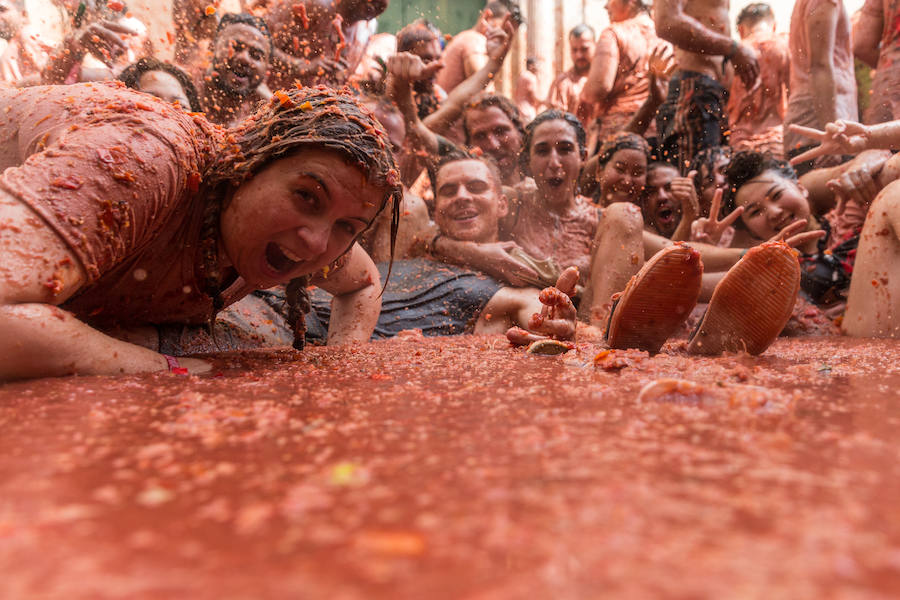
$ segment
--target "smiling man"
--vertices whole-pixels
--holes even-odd
[[[201,104],[208,119],[215,123],[226,126],[234,125],[253,111],[258,102],[267,97],[260,90],[269,69],[272,46],[272,41],[268,28],[263,20],[251,14],[225,14],[219,24],[213,47],[213,64],[199,83],[198,88]]]

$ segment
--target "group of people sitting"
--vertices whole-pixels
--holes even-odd
[[[539,101],[528,76],[513,101],[492,88],[523,18],[513,0],[490,0],[473,27],[449,41],[426,19],[418,19],[394,35],[372,32],[370,24],[388,3],[368,0],[276,0],[224,15],[192,0],[176,0],[175,64],[161,62],[138,43],[139,29],[121,2],[65,4],[72,25],[61,45],[26,67],[22,5],[3,0],[5,86],[0,93],[0,380],[62,375],[207,371],[209,362],[189,355],[235,349],[361,342],[419,329],[424,335],[499,334],[535,352],[564,352],[579,334],[611,347],[656,352],[694,316],[686,347],[689,353],[764,352],[803,306],[857,336],[896,336],[900,328],[900,165],[891,151],[900,146],[900,121],[894,121],[889,97],[871,96],[879,122],[859,123],[855,83],[841,70],[851,52],[850,22],[840,0],[797,0],[788,39],[777,36],[770,6],[752,3],[737,18],[742,43],[731,38],[726,0],[609,0],[610,25],[595,40],[593,28],[579,24],[569,36],[574,66],[555,80],[546,101]],[[818,71],[824,38],[829,77]],[[893,8],[869,1],[867,17]]]

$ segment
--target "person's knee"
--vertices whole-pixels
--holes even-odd
[[[642,234],[644,225],[643,217],[640,208],[636,205],[629,202],[619,202],[610,205],[604,209],[602,219],[608,222],[605,224],[610,228],[622,234],[629,235],[638,235]]]

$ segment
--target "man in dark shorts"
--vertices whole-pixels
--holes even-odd
[[[657,113],[657,128],[663,160],[676,165],[684,176],[690,170],[694,156],[706,148],[726,144],[728,125],[725,109],[727,90],[722,84],[730,64],[748,89],[753,87],[758,77],[759,67],[753,50],[730,37],[729,0],[658,0],[655,12],[655,24],[659,37],[672,43],[675,48],[674,55],[678,69],[671,79],[667,98]]]

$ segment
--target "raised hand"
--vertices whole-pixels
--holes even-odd
[[[820,143],[820,145],[801,154],[790,160],[791,165],[796,165],[826,155],[856,154],[868,148],[871,132],[868,126],[855,122],[843,120],[840,120],[827,124],[824,131],[798,125],[789,125],[789,131],[802,135]]]
[[[668,90],[668,81],[676,66],[673,54],[669,46],[664,44],[660,44],[652,50],[648,58],[649,88],[653,101],[661,105],[665,100]]]
[[[701,242],[716,245],[720,242],[722,236],[737,220],[744,213],[744,207],[739,207],[720,220],[718,216],[720,212],[723,194],[723,189],[717,189],[712,200],[709,217],[702,217],[695,220],[691,226],[691,241]]]
[[[419,56],[406,52],[402,52],[389,57],[387,63],[387,71],[398,83],[403,82],[408,83],[430,78],[432,76],[443,67],[443,63],[439,60],[431,62],[426,65]]]
[[[499,28],[487,25],[486,39],[486,50],[488,57],[492,60],[502,63],[510,48],[516,32],[518,28],[511,19],[511,15],[508,14]]]

